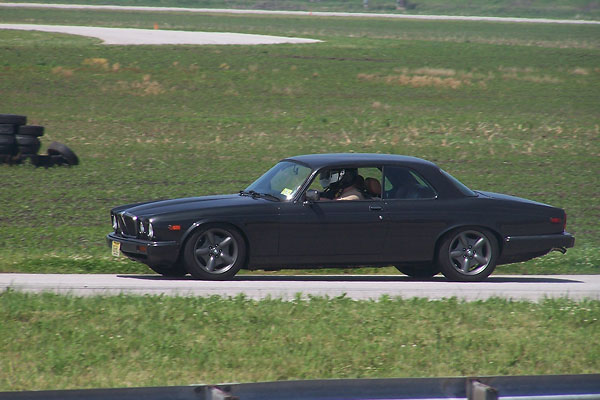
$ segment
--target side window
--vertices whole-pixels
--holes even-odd
[[[381,199],[382,193],[382,167],[338,167],[330,169],[326,169],[319,171],[315,178],[311,183],[308,189],[316,190],[320,192],[323,200],[342,200],[346,199],[357,200],[377,200]],[[347,176],[352,176],[351,185],[349,180],[343,178],[345,174]]]
[[[367,168],[359,168],[359,176],[362,177],[362,189],[365,195],[365,199],[381,199],[382,193],[382,168],[371,167]]]
[[[384,186],[383,190],[385,199],[431,199],[436,197],[437,195],[434,189],[427,181],[414,171],[406,167],[386,166],[384,170]]]

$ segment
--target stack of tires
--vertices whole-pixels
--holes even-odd
[[[48,146],[47,154],[39,156],[38,152],[41,146],[40,138],[44,133],[44,127],[36,125],[27,125],[26,116],[10,114],[0,114],[0,163],[19,164],[28,159],[36,166],[41,166],[48,167],[56,165],[77,165],[79,161],[75,153],[62,143],[54,142]]]

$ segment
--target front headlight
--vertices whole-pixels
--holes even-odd
[[[155,238],[154,237],[154,230],[151,222],[148,222],[148,237],[151,239]]]
[[[150,221],[140,219],[139,221],[138,219],[138,235],[140,238],[144,238],[153,239],[154,237],[154,229]]]
[[[117,218],[116,217],[114,214],[111,214],[111,221],[113,230],[116,232],[118,228]]]

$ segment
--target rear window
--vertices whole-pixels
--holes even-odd
[[[437,197],[437,194],[433,187],[422,177],[414,171],[406,167],[392,166],[386,166],[384,170],[384,199],[432,199]]]
[[[448,178],[461,193],[466,196],[472,197],[476,197],[478,195],[470,189],[457,179],[445,171],[441,169],[440,168],[441,173]]]

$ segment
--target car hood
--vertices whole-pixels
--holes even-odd
[[[499,200],[514,202],[529,204],[548,207],[552,207],[550,205],[523,198],[504,194],[491,192],[481,191],[477,190],[476,193],[492,199]]]
[[[221,195],[181,198],[141,203],[133,204],[115,208],[113,212],[125,212],[140,217],[148,217],[174,213],[178,213],[195,210],[196,211],[204,209],[211,209],[249,205],[254,205],[258,202],[272,202],[261,198],[254,198],[250,196],[242,196],[238,194],[231,194],[229,195]]]

